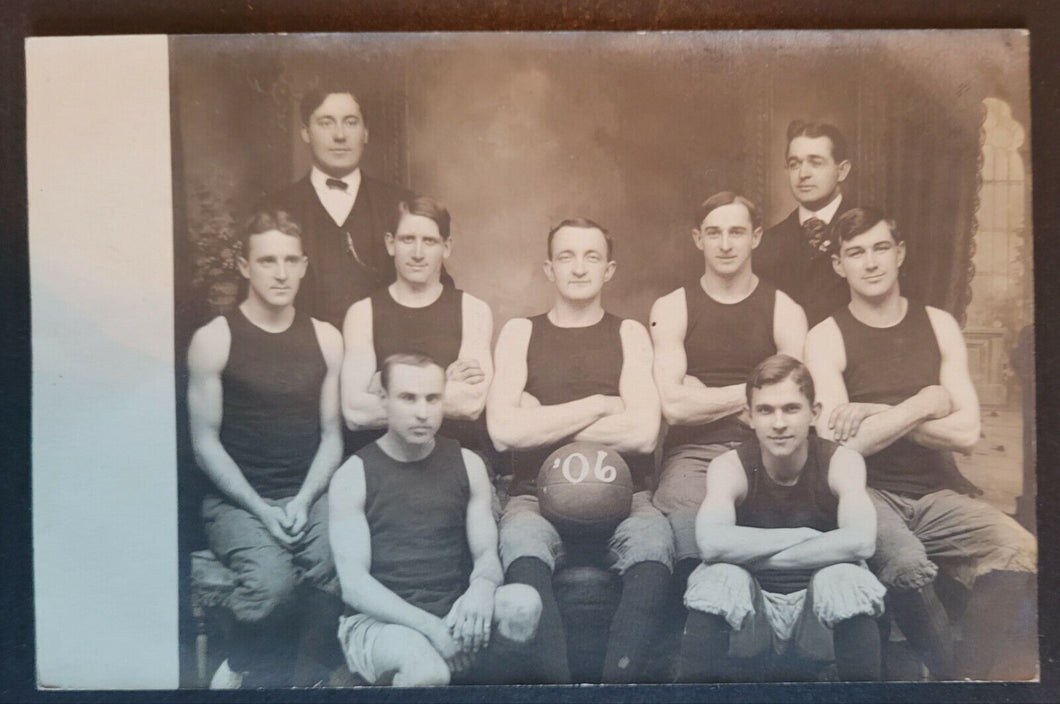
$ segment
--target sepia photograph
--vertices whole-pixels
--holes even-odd
[[[34,360],[34,529],[38,687],[83,689],[436,687],[447,685],[693,684],[755,682],[1034,682],[1039,681],[1029,32],[1012,30],[288,34],[38,38],[27,40],[27,123]],[[55,525],[95,491],[157,514],[153,525],[130,513],[147,564],[129,587],[128,612],[71,615],[63,603],[87,585],[68,579],[69,564],[106,547]],[[76,660],[77,638],[106,618],[114,648],[149,640],[135,672],[108,672]],[[108,234],[87,255],[73,246],[80,207],[101,209]],[[51,139],[71,105],[88,106],[72,155]],[[105,399],[86,422],[63,379],[71,367],[94,370],[78,397]],[[94,184],[72,178],[103,157],[122,165]],[[97,338],[129,347],[128,355],[88,362]],[[134,325],[103,313],[117,302]],[[111,471],[78,463],[85,450]]]

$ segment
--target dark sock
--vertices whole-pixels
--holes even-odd
[[[506,583],[517,583],[529,585],[538,591],[542,604],[542,610],[534,643],[540,666],[540,682],[545,683],[567,684],[571,681],[570,669],[567,654],[566,634],[552,585],[552,573],[543,561],[534,557],[522,557],[515,560],[509,567],[506,574]]]
[[[877,681],[881,679],[881,657],[879,629],[875,618],[868,615],[858,615],[846,620],[841,621],[834,626],[833,639],[836,658],[837,675],[841,681]]]
[[[293,685],[301,687],[311,687],[320,683],[327,683],[333,671],[345,662],[337,637],[338,621],[343,611],[343,603],[339,597],[314,588],[309,590],[302,601],[299,645],[294,670]]]
[[[291,687],[294,651],[291,635],[294,625],[289,613],[275,613],[253,624],[236,622],[233,632],[229,666],[233,671],[247,673],[243,683],[243,688],[272,687]]]
[[[722,616],[689,609],[680,647],[676,681],[682,683],[727,682],[736,680],[734,665],[728,653],[731,628]]]
[[[967,609],[970,594],[970,590],[957,580],[944,572],[940,571],[933,583],[933,587],[938,598],[946,611],[951,624],[960,622]]]
[[[670,571],[664,564],[653,561],[635,563],[623,575],[622,596],[611,625],[602,675],[602,682],[621,684],[643,681],[646,656],[662,619],[670,584]]]
[[[454,678],[453,684],[536,684],[542,682],[533,655],[535,641],[525,642],[516,641],[501,635],[495,628],[491,635],[489,644],[485,651],[481,652],[477,661],[470,671]]]
[[[973,679],[986,680],[991,679],[991,671],[1002,649],[1019,651],[1025,660],[1034,650],[1035,629],[1033,624],[1028,628],[1020,617],[1034,593],[1033,582],[1035,575],[1026,573],[1006,571],[996,571],[984,575],[977,580],[972,590],[964,621],[964,636],[960,651],[960,664],[963,675]]]
[[[893,591],[890,595],[890,605],[894,619],[909,643],[922,659],[936,680],[956,680],[954,645],[946,611],[936,595],[931,584],[917,590]]]
[[[683,596],[687,586],[687,581],[691,574],[702,562],[699,558],[687,558],[677,562],[674,566],[672,582],[673,587],[679,600],[683,600]]]

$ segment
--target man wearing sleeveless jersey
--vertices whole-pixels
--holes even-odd
[[[333,477],[329,493],[331,510],[330,535],[347,614],[340,620],[339,636],[350,670],[370,683],[403,686],[443,685],[450,683],[522,683],[539,681],[528,653],[540,612],[540,600],[533,590],[522,585],[501,586],[503,576],[497,552],[497,531],[491,507],[492,488],[482,459],[453,440],[436,435],[444,416],[446,369],[423,354],[389,355],[381,365],[381,383],[388,422],[387,432],[346,461]]]
[[[493,372],[489,346],[492,338],[492,314],[487,304],[474,296],[442,283],[443,263],[452,251],[450,216],[445,206],[429,197],[408,198],[397,205],[397,228],[387,233],[384,241],[398,275],[395,282],[350,306],[344,325],[345,353],[341,382],[344,418],[350,430],[356,431],[352,451],[375,438],[388,421],[379,392],[379,366],[386,357],[400,351],[422,352],[445,366],[447,378],[442,435],[456,439],[465,447],[481,452],[489,447],[482,413]]]
[[[288,616],[298,585],[311,586],[309,599],[325,613],[335,610],[337,586],[326,534],[327,506],[320,498],[341,458],[338,379],[342,356],[342,339],[335,329],[293,307],[307,264],[301,245],[299,227],[282,211],[259,212],[247,224],[238,264],[249,285],[247,297],[235,310],[210,322],[195,333],[188,352],[189,378],[188,401],[192,444],[198,464],[216,486],[203,502],[203,515],[209,545],[223,563],[237,574],[230,604],[236,623],[231,655],[214,674],[212,688],[240,687],[245,672],[266,678],[285,670],[278,648],[286,641]],[[283,685],[289,682],[261,679],[257,684]]]
[[[785,218],[766,230],[755,256],[755,270],[764,280],[787,294],[804,309],[810,326],[819,322],[850,300],[846,284],[832,269],[830,258],[833,237],[832,225],[838,216],[853,206],[850,197],[842,192],[842,185],[852,168],[846,139],[840,130],[832,124],[794,120],[788,126],[785,159],[791,192],[799,206]]]
[[[848,281],[852,302],[812,329],[806,342],[807,361],[819,389],[823,410],[817,422],[819,433],[859,451],[866,457],[870,493],[878,515],[877,548],[870,565],[891,592],[892,611],[902,630],[938,679],[964,676],[987,679],[1000,648],[1019,646],[1018,639],[1030,635],[1016,627],[1032,612],[1036,564],[1036,542],[1029,533],[1000,511],[968,495],[978,491],[957,471],[951,452],[970,452],[980,437],[979,403],[968,370],[966,347],[959,326],[950,314],[902,297],[897,276],[905,256],[905,246],[894,223],[872,208],[856,208],[837,219],[838,252],[833,256],[834,269]],[[940,567],[971,590],[964,625],[963,651],[954,658],[946,616],[931,586]]]
[[[877,680],[880,676],[880,640],[875,618],[882,614],[885,589],[862,563],[875,549],[876,517],[865,486],[865,463],[860,455],[810,432],[821,405],[815,402],[813,380],[804,364],[786,355],[775,355],[759,363],[745,384],[753,438],[713,460],[708,474],[706,496],[696,518],[696,533],[703,562],[690,577],[684,599],[689,610],[681,646],[678,679],[689,683],[740,680],[732,659],[788,652],[817,661],[835,661],[839,680]]]
[[[758,278],[752,267],[752,253],[762,237],[760,213],[751,201],[726,190],[708,198],[696,211],[692,236],[696,247],[704,254],[704,275],[655,301],[651,311],[651,333],[654,345],[654,376],[661,400],[663,416],[670,426],[665,442],[660,480],[654,496],[654,505],[669,517],[675,537],[680,580],[700,561],[695,536],[695,515],[705,495],[707,469],[715,458],[752,437],[744,415],[746,377],[759,361],[778,352],[800,359],[807,326],[802,309],[789,297]]]
[[[556,290],[555,304],[546,314],[510,320],[501,331],[495,351],[497,371],[487,402],[487,418],[491,439],[500,451],[514,450],[514,475],[500,530],[500,551],[508,582],[529,584],[540,592],[543,608],[537,648],[543,659],[548,682],[570,681],[565,632],[552,589],[552,572],[564,555],[564,542],[552,524],[540,515],[535,483],[541,464],[555,449],[573,441],[599,442],[620,453],[631,469],[635,491],[631,515],[618,526],[610,538],[611,568],[623,575],[623,592],[609,635],[603,673],[604,682],[637,682],[643,675],[647,649],[665,603],[672,562],[672,535],[665,519],[651,504],[648,488],[660,422],[657,394],[651,379],[651,348],[645,328],[634,320],[622,320],[604,311],[601,300],[602,287],[616,272],[611,238],[602,227],[587,218],[561,221],[549,234],[544,272]]]

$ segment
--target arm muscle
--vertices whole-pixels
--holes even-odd
[[[528,319],[513,319],[505,325],[499,336],[496,348],[496,373],[487,397],[487,426],[494,445],[500,450],[533,448],[559,441],[572,436],[605,415],[609,406],[606,396],[592,396],[561,404],[542,406],[522,406],[522,398],[528,375],[526,358],[532,325]]]
[[[653,371],[661,402],[662,415],[670,425],[695,425],[708,423],[740,412],[745,405],[744,384],[711,388],[698,383],[686,383],[688,363],[684,343],[687,326],[687,315],[683,289],[679,289],[657,300],[652,307],[650,318],[654,355]]]
[[[385,427],[386,415],[379,395],[371,388],[378,364],[375,353],[373,338],[373,314],[371,300],[367,298],[354,303],[347,312],[343,327],[345,350],[341,373],[341,384],[342,414],[348,428],[354,430]]]
[[[624,412],[606,416],[588,426],[576,435],[574,439],[602,443],[620,452],[629,452],[647,454],[654,451],[660,428],[660,409],[658,395],[652,377],[652,358],[651,343],[647,332],[641,324],[631,319],[622,322],[621,332],[623,351],[623,364],[620,380],[620,396],[624,405]]]

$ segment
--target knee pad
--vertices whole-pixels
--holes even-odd
[[[810,591],[813,612],[822,623],[831,628],[837,623],[858,615],[880,616],[883,612],[886,589],[867,569],[853,564],[838,564],[819,569],[811,580]]]
[[[540,619],[542,603],[539,593],[532,587],[524,584],[508,584],[498,589],[495,598],[495,618],[505,631],[501,634],[517,642],[525,642],[531,639],[536,631]]]
[[[498,588],[495,597],[495,611],[499,617],[527,618],[539,615],[542,605],[540,596],[534,588],[526,584],[514,583]]]
[[[429,660],[418,662],[404,670],[404,680],[401,686],[445,686],[449,684],[451,679],[451,673],[446,663],[439,658],[435,661]]]
[[[711,565],[701,565],[690,575],[683,602],[687,608],[723,616],[733,630],[739,630],[748,618],[754,614],[754,594],[756,586],[753,576],[746,570],[739,566],[725,563],[719,563]]]

